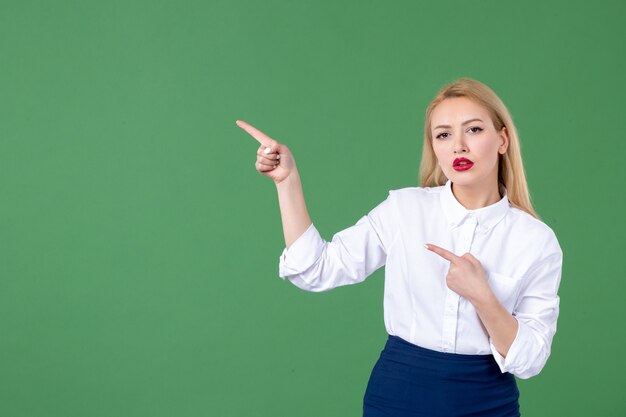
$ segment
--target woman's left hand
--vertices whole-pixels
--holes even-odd
[[[453,291],[470,301],[473,304],[480,300],[485,299],[491,292],[487,279],[486,273],[481,264],[474,256],[469,253],[459,256],[447,250],[432,244],[426,244],[426,248],[437,254],[450,262],[450,267],[446,279],[447,286]]]

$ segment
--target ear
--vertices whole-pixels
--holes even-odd
[[[504,154],[508,148],[510,142],[509,141],[508,131],[504,125],[500,131],[501,143],[498,151],[500,154]]]

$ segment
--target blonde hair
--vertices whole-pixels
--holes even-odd
[[[469,78],[461,78],[444,86],[430,103],[425,112],[424,137],[424,142],[419,174],[419,186],[424,187],[432,187],[444,185],[447,179],[439,165],[432,144],[431,117],[434,110],[444,99],[458,97],[465,97],[475,102],[487,110],[495,128],[499,133],[505,126],[510,140],[505,154],[499,154],[498,183],[506,188],[508,198],[511,204],[538,219],[538,215],[533,208],[531,202],[523,165],[519,138],[510,113],[499,97],[486,85],[476,80]]]

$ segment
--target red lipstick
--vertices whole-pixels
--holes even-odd
[[[456,158],[453,163],[453,168],[457,171],[463,171],[468,170],[473,166],[473,162],[470,160],[466,158]]]

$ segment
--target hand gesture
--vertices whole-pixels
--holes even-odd
[[[252,126],[238,119],[236,124],[243,129],[258,141],[261,144],[257,151],[257,157],[255,166],[258,172],[270,178],[277,184],[281,182],[296,170],[295,160],[287,146],[276,141]]]
[[[446,279],[446,284],[450,289],[468,300],[473,304],[477,301],[483,299],[491,290],[488,284],[486,274],[480,262],[470,253],[466,253],[460,257],[447,250],[432,244],[426,244],[425,247],[450,262],[450,267]]]

